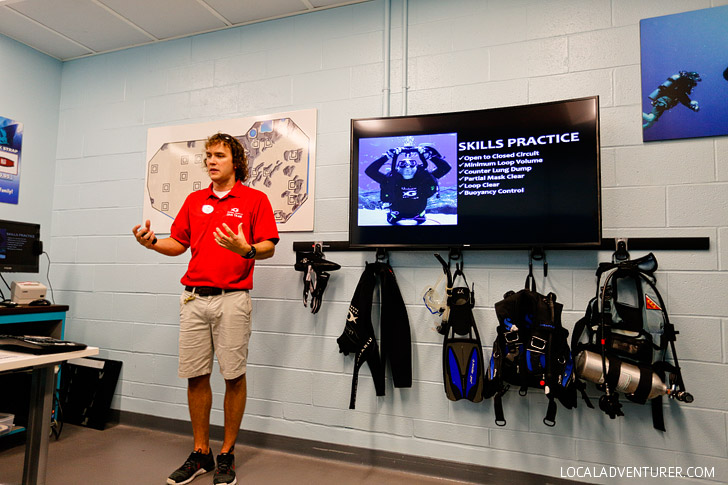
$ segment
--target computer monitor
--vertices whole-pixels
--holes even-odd
[[[39,260],[42,253],[42,243],[40,239],[40,224],[0,220],[0,272],[39,273]]]

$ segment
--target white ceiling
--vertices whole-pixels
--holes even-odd
[[[222,29],[356,3],[369,0],[8,0],[0,0],[0,33],[60,60],[68,60]]]

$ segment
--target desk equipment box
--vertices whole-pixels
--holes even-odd
[[[0,436],[10,433],[13,427],[14,421],[14,415],[7,413],[0,413]]]
[[[47,290],[46,286],[38,282],[15,282],[14,280],[11,284],[11,301],[18,304],[28,304],[35,300],[40,300],[45,299]]]

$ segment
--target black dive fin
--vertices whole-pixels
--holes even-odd
[[[443,345],[443,374],[447,398],[453,401],[464,399],[474,402],[479,402],[483,400],[484,382],[484,365],[482,348],[476,328],[470,338],[453,338],[446,336]]]
[[[443,343],[443,372],[446,395],[451,400],[455,401],[465,399],[475,402],[481,402],[484,397],[484,367],[482,346],[474,317],[472,311],[475,303],[473,290],[468,287],[461,265],[456,265],[457,270],[451,278],[448,270],[448,296],[447,303],[449,311],[448,325]],[[457,277],[462,277],[465,286],[452,287]],[[444,261],[438,256],[444,268]]]

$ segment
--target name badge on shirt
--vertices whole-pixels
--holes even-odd
[[[210,214],[214,211],[214,207],[208,204],[202,206],[202,212],[206,214]]]

